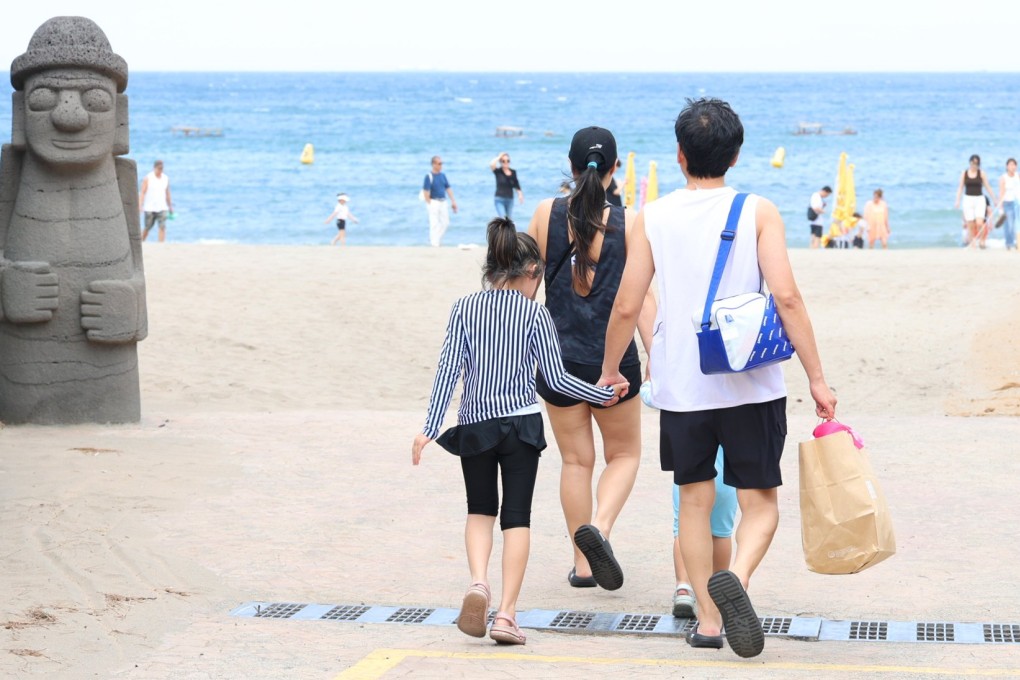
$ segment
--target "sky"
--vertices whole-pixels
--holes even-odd
[[[1020,6],[1010,0],[930,0],[921,4],[883,0],[824,2],[801,0],[717,0],[713,2],[678,0],[513,0],[504,4],[480,0],[447,0],[431,3],[377,0],[286,0],[274,3],[203,0],[156,2],[34,0],[6,4],[0,17],[0,62],[6,67],[23,52],[36,28],[52,16],[81,14],[96,21],[132,71],[422,71],[530,72],[537,71],[624,72],[925,72],[1020,71],[1017,27],[1020,23]]]

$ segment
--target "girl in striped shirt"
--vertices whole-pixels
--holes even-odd
[[[425,425],[412,444],[412,463],[418,466],[424,446],[436,438],[459,378],[463,375],[464,387],[458,412],[458,425],[445,431],[436,442],[460,459],[467,494],[466,549],[472,582],[464,597],[457,628],[474,637],[484,637],[490,600],[487,571],[497,513],[503,533],[503,566],[501,602],[488,635],[498,643],[523,645],[526,639],[515,622],[516,605],[530,551],[530,514],[540,452],[546,447],[542,417],[535,390],[536,363],[548,384],[562,393],[594,403],[612,405],[628,387],[628,382],[599,388],[568,374],[563,366],[555,327],[546,308],[533,300],[545,269],[536,242],[529,235],[517,232],[512,220],[499,218],[490,222],[487,229],[488,249],[483,272],[483,290],[461,298],[453,305],[432,391]],[[502,476],[503,500],[500,506],[497,481]]]

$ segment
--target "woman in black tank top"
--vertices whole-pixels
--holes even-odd
[[[963,195],[962,205],[965,239],[965,243],[973,247],[976,242],[981,248],[985,248],[989,228],[986,222],[986,216],[988,208],[995,203],[995,195],[988,181],[986,173],[980,168],[980,157],[975,154],[970,157],[968,168],[962,172],[956,198],[955,207],[961,208],[961,195]],[[986,201],[984,191],[987,191],[990,201]]]
[[[606,191],[617,165],[616,143],[610,131],[592,126],[575,133],[569,155],[575,187],[568,197],[544,200],[537,207],[529,227],[546,263],[545,302],[556,325],[566,369],[574,375],[600,377],[606,328],[622,275],[633,214],[607,202]],[[574,540],[573,565],[567,580],[572,587],[602,587],[613,591],[623,584],[623,572],[606,540],[633,486],[639,466],[641,445],[640,432],[641,401],[638,397],[642,375],[637,346],[632,342],[621,365],[623,373],[631,382],[630,392],[611,408],[589,408],[588,404],[552,392],[540,375],[536,376],[537,392],[543,397],[562,459],[560,495],[568,530]],[[595,504],[592,491],[596,454],[592,418],[602,434],[606,466],[598,482]],[[655,313],[654,297],[648,293],[639,328],[647,356]]]

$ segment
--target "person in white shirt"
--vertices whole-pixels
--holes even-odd
[[[139,198],[139,203],[144,214],[144,229],[141,240],[145,241],[153,226],[158,223],[159,234],[158,238],[159,242],[164,242],[166,237],[166,223],[168,215],[173,213],[169,177],[163,173],[163,160],[155,160],[152,171],[146,175],[142,183]]]
[[[832,194],[832,189],[828,186],[824,186],[819,191],[812,194],[809,201],[809,207],[807,213],[811,235],[810,248],[818,248],[821,244],[821,240],[824,228],[823,215],[826,209],[826,202],[824,199]]]
[[[999,190],[999,206],[1005,217],[1004,225],[1006,249],[1017,250],[1016,237],[1016,224],[1020,210],[1020,176],[1017,172],[1017,160],[1009,158],[1006,164],[1006,172],[1000,177]]]
[[[700,368],[698,341],[691,314],[703,310],[723,227],[737,192],[725,183],[725,174],[737,161],[743,141],[743,125],[728,104],[718,99],[689,100],[676,122],[677,159],[688,184],[644,207],[636,219],[625,268],[607,331],[601,385],[621,382],[619,363],[634,333],[647,290],[655,276],[659,303],[649,360],[653,403],[660,408],[660,456],[662,468],[673,472],[673,481],[681,486],[679,547],[698,601],[698,625],[685,636],[692,647],[722,648],[724,630],[730,649],[743,658],[762,653],[764,635],[745,588],[769,548],[778,524],[778,487],[782,484],[780,461],[786,439],[786,387],[782,367],[775,363],[740,373],[704,375]],[[817,417],[834,419],[836,400],[825,379],[810,320],[790,266],[783,222],[775,205],[763,197],[748,195],[735,231],[728,268],[719,285],[719,298],[759,289],[762,276],[775,300],[776,310],[804,368]],[[736,531],[737,549],[731,570],[712,571],[713,543],[709,516],[715,500],[715,461],[719,445],[724,449],[724,481],[737,489],[741,518]]]
[[[335,218],[338,232],[336,236],[332,239],[331,245],[336,245],[339,240],[341,246],[345,245],[346,221],[349,219],[356,223],[360,222],[349,209],[348,205],[349,199],[348,195],[344,193],[340,193],[337,197],[337,205],[329,216],[325,219],[324,224]]]

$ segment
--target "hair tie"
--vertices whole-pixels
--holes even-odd
[[[594,161],[589,161],[587,165],[588,168],[593,168],[597,169],[598,165],[598,163]]]

